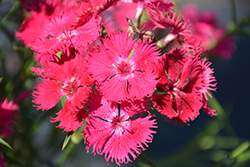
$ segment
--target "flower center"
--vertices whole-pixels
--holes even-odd
[[[62,89],[63,94],[69,94],[74,93],[77,89],[78,88],[77,83],[75,79],[76,78],[71,78],[71,80],[70,81],[66,81],[65,85],[64,83]]]
[[[63,31],[62,34],[57,37],[57,38],[59,41],[63,40],[66,41],[64,40],[69,40],[73,38],[74,36],[78,35],[74,30],[72,31]]]
[[[121,135],[123,135],[126,130],[129,130],[127,129],[128,127],[130,122],[129,117],[128,115],[124,114],[120,115],[122,116],[116,115],[115,115],[112,121],[112,126],[113,130]]]
[[[121,76],[122,77],[128,77],[130,75],[134,76],[133,75],[133,69],[134,63],[129,62],[126,60],[124,60],[120,58],[120,61],[115,65],[114,63],[113,65],[116,70],[117,70],[117,74]]]

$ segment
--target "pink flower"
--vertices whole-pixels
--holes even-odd
[[[23,41],[29,47],[36,52],[44,54],[54,54],[61,50],[65,50],[69,47],[74,48],[81,52],[85,51],[88,45],[94,42],[100,35],[100,23],[101,19],[98,15],[93,15],[92,11],[88,11],[88,6],[83,3],[79,6],[58,6],[50,4],[51,3],[46,1],[41,5],[41,12],[31,11],[31,17],[27,18],[22,25],[20,29],[20,32],[16,32],[17,37]],[[47,14],[47,6],[51,6],[52,10],[52,14],[50,15]]]
[[[15,122],[14,118],[19,112],[19,108],[17,104],[14,104],[13,100],[8,102],[7,98],[6,98],[0,102],[0,136],[10,137],[10,136],[13,131],[13,129],[12,128],[16,121]]]
[[[7,167],[8,163],[7,162],[4,158],[2,154],[0,152],[0,167]]]
[[[225,34],[225,30],[223,28],[219,28],[217,24],[217,19],[215,15],[209,11],[205,11],[201,12],[195,5],[187,5],[183,7],[183,14],[187,20],[193,25],[188,28],[193,31],[192,39],[193,38],[195,38],[201,40],[204,46],[208,49],[209,49],[208,53],[212,55],[216,55],[224,59],[231,59],[231,58],[236,50],[236,46],[231,37],[228,37],[224,38]]]
[[[65,131],[75,130],[83,124],[82,119],[84,114],[84,110],[81,110],[84,106],[87,101],[92,88],[92,81],[86,68],[86,62],[83,56],[78,55],[73,59],[60,63],[52,62],[48,61],[44,68],[40,69],[34,68],[30,68],[34,73],[41,76],[44,80],[39,80],[35,89],[32,94],[34,98],[32,102],[36,105],[37,109],[48,110],[55,106],[62,97],[66,95],[65,105],[62,110],[58,113],[58,117],[53,119],[52,123],[53,122],[61,121],[58,127],[60,128],[64,128]]]
[[[171,28],[171,33],[168,35],[175,36],[176,39],[177,37],[178,42],[182,44],[182,40],[191,32],[188,29],[189,25],[185,18],[183,16],[179,15],[179,16],[174,12],[170,10],[168,11],[163,11],[159,10],[159,6],[156,4],[149,4],[147,8],[148,13],[151,19],[154,23],[155,25],[154,29],[156,28],[165,29],[167,28]]]
[[[136,41],[129,37],[129,33],[122,32],[120,33],[116,33],[104,39],[103,40],[103,45],[99,46],[98,50],[96,52],[90,53],[89,64],[88,68],[90,73],[93,74],[94,78],[97,80],[97,84],[104,96],[109,100],[119,101],[120,100],[124,100],[128,98],[134,98],[141,99],[148,95],[150,96],[154,91],[154,89],[158,81],[156,80],[157,74],[153,71],[152,64],[158,60],[159,53],[156,46],[145,41],[144,42]]]
[[[110,7],[115,6],[117,4],[118,0],[89,0],[84,3],[87,4],[88,8],[88,9],[92,9],[95,14],[99,14],[106,10]]]
[[[123,163],[131,162],[130,154],[135,160],[136,156],[141,153],[141,150],[145,150],[145,146],[148,147],[147,143],[151,143],[153,138],[152,134],[157,133],[150,128],[157,128],[155,120],[151,120],[152,116],[148,112],[148,116],[142,117],[142,113],[148,107],[144,106],[147,102],[140,101],[122,102],[119,104],[113,103],[106,100],[105,97],[98,97],[99,94],[97,94],[90,103],[90,112],[89,121],[86,126],[84,130],[85,139],[85,143],[87,143],[87,152],[93,145],[93,149],[92,153],[96,154],[105,154],[105,158],[107,162],[111,159],[111,162],[115,161],[119,166]],[[140,113],[139,117],[134,116]]]
[[[159,112],[167,117],[167,119],[171,119],[171,122],[176,119],[179,124],[186,123],[190,120],[194,120],[199,114],[200,107],[204,107],[206,113],[211,116],[217,115],[213,113],[216,111],[211,109],[207,106],[207,99],[206,94],[209,94],[208,91],[209,90],[215,91],[216,81],[213,75],[213,70],[209,68],[210,62],[206,62],[206,59],[201,60],[197,57],[192,58],[187,56],[183,57],[185,53],[178,48],[174,48],[168,53],[164,56],[160,63],[159,70],[159,76],[161,79],[157,87],[157,93],[153,96],[153,100],[156,108]]]
[[[153,5],[151,4],[158,6],[158,9],[161,11],[167,11],[172,10],[175,4],[175,3],[170,0],[122,0],[122,2],[131,3],[137,3],[137,12],[135,18],[138,19],[138,18],[142,13],[143,9],[146,7],[147,10],[148,5]]]
[[[103,25],[108,33],[109,34],[110,34],[114,31],[119,29],[120,30],[124,30],[124,31],[128,29],[129,25],[126,19],[127,18],[133,18],[135,14],[136,10],[137,4],[133,3],[128,3],[118,2],[117,5],[114,6],[103,12],[101,15],[103,19],[103,21],[102,19]]]
[[[17,38],[21,40],[25,45],[30,46],[31,46],[35,38],[40,37],[39,35],[43,32],[43,26],[45,21],[51,18],[58,12],[58,8],[56,8],[56,4],[54,4],[51,2],[42,1],[38,1],[38,2],[30,4],[28,5],[25,1],[24,6],[26,6],[30,11],[30,17],[26,17],[22,24],[20,28],[16,33]]]

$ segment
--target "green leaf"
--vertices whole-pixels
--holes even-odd
[[[1,138],[0,139],[0,143],[7,147],[13,151],[12,147],[6,142]]]
[[[129,61],[134,52],[134,48],[135,49],[134,47],[130,52],[129,56],[127,60],[128,61]]]
[[[61,54],[63,53],[63,49],[61,52],[60,50],[57,54],[58,58],[61,59]]]
[[[0,27],[0,31],[2,29],[5,24],[16,12],[19,8],[20,4],[19,0],[18,2],[17,0],[9,11],[7,15],[1,20]]]
[[[171,82],[171,79],[166,70],[164,70],[165,74],[170,82]]]
[[[142,163],[138,163],[139,165],[139,167],[150,167],[150,166]]]
[[[243,143],[232,151],[231,156],[232,160],[233,159],[235,158],[242,153],[249,148],[249,141],[247,141]]]
[[[250,150],[248,150],[242,153],[236,158],[236,162],[238,163],[242,163],[248,161],[250,161],[249,156],[250,158]]]
[[[208,98],[209,100],[207,101],[210,108],[211,107],[213,110],[214,108],[217,112],[216,111],[217,117],[220,121],[224,120],[223,121],[227,118],[226,115],[226,114],[223,108],[219,102],[216,98],[211,91],[208,92],[212,95],[212,99],[209,95]]]
[[[2,82],[3,78],[2,76],[0,79],[0,84]]]
[[[70,140],[73,133],[74,132],[69,132],[65,138],[62,148],[63,151],[64,149],[67,145]]]
[[[66,94],[63,96],[62,97],[60,100],[60,102],[63,108],[64,104],[65,106],[66,95]]]

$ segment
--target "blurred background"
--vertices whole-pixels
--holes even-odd
[[[150,166],[151,161],[159,167],[206,166],[228,166],[246,167],[250,166],[250,112],[249,108],[250,100],[250,50],[250,1],[248,0],[180,0],[175,1],[180,14],[182,8],[188,4],[195,4],[200,11],[209,11],[217,17],[217,27],[225,30],[231,37],[235,43],[237,48],[231,59],[224,59],[214,56],[208,58],[213,63],[214,73],[218,82],[216,91],[213,98],[209,100],[210,107],[217,110],[217,117],[210,118],[202,110],[196,120],[190,122],[190,125],[179,125],[175,122],[172,126],[169,121],[165,121],[165,118],[156,112],[155,113],[159,127],[153,141],[144,153],[132,163],[123,166],[133,167],[137,166],[144,167]],[[93,167],[108,166],[103,156],[95,155],[86,152],[85,145],[77,135],[72,137],[73,142],[70,142],[66,148],[62,151],[62,145],[67,134],[60,129],[55,128],[56,124],[50,123],[50,117],[55,117],[54,111],[59,111],[60,105],[47,112],[38,111],[32,106],[31,99],[31,95],[32,89],[36,82],[36,76],[30,72],[29,68],[35,65],[32,52],[30,49],[23,47],[21,43],[16,41],[15,32],[20,26],[24,18],[20,3],[19,1],[11,0],[0,0],[0,76],[1,80],[0,87],[0,98],[8,97],[8,99],[13,99],[21,95],[21,99],[19,104],[20,110],[20,115],[15,118],[17,122],[14,129],[14,133],[6,140],[13,149],[13,151],[3,145],[0,145],[0,153],[10,167]],[[110,163],[109,166],[118,166],[114,163]],[[0,167],[2,158],[0,155]]]

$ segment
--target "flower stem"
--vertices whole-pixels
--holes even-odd
[[[75,145],[73,142],[70,142],[65,151],[59,162],[59,163],[57,167],[61,167],[67,159],[73,150]]]
[[[237,26],[237,19],[236,8],[235,1],[234,0],[230,0],[231,2],[232,16],[233,21]]]
[[[8,13],[2,20],[0,24],[0,31],[2,28],[9,19],[10,17],[11,19],[11,15],[12,17],[16,11],[19,7],[20,6],[20,2],[18,1],[16,1]]]
[[[139,157],[139,159],[140,159],[144,162],[151,167],[157,167],[156,164],[155,164],[147,157],[142,153]]]

